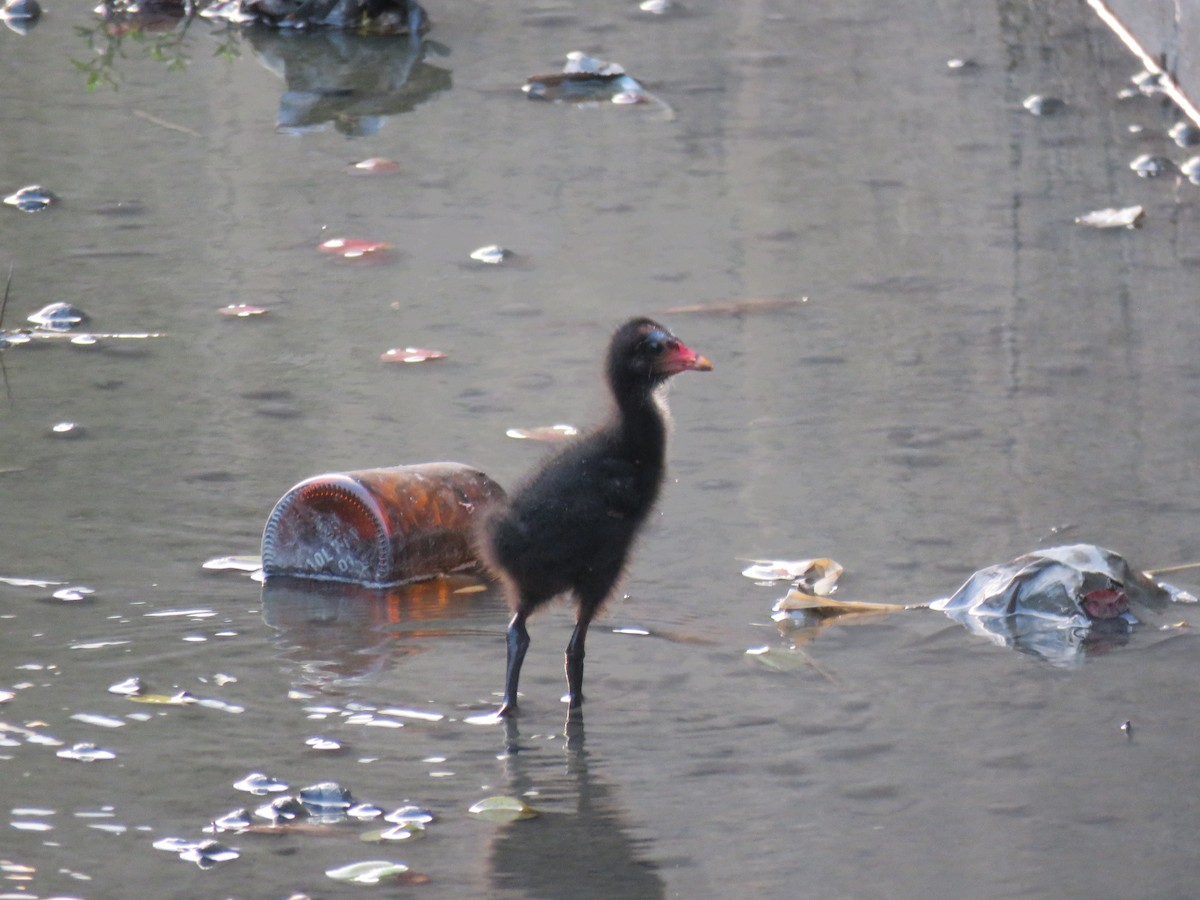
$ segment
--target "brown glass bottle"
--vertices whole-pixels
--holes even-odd
[[[472,565],[476,560],[472,528],[487,505],[504,496],[503,489],[479,470],[459,463],[440,462],[320,475],[298,483],[279,500],[266,523],[262,541],[263,574],[386,586],[428,578]]]

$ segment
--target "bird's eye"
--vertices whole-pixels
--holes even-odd
[[[656,356],[661,354],[665,350],[665,346],[662,341],[655,339],[651,339],[646,342],[646,348],[649,353]]]

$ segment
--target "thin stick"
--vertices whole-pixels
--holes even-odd
[[[1184,564],[1148,569],[1144,570],[1147,575],[1155,576],[1200,568],[1200,562],[1193,562]]]
[[[2,330],[4,315],[9,298],[11,283],[13,276],[15,264],[10,263],[3,299],[0,303],[0,330]]]

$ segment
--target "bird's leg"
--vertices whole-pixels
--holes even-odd
[[[514,714],[517,710],[518,684],[522,665],[530,640],[525,624],[526,616],[524,612],[518,611],[514,615],[508,627],[506,636],[507,652],[505,689],[502,705],[498,712],[500,716]]]
[[[582,604],[578,613],[576,625],[566,649],[566,674],[568,686],[568,701],[570,709],[575,709],[582,705],[584,698],[582,691],[583,672],[585,653],[585,643],[587,631],[595,612],[596,607],[590,604]]]

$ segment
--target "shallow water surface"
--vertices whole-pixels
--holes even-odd
[[[1117,98],[1136,66],[1083,8],[1043,10],[1021,4],[685,3],[658,17],[630,2],[490,4],[433,1],[426,48],[243,34],[195,21],[177,43],[129,34],[113,49],[88,11],[56,4],[26,37],[0,28],[3,193],[42,183],[62,200],[39,214],[0,206],[1,267],[16,267],[4,328],[54,301],[84,308],[94,332],[163,334],[88,347],[44,340],[3,350],[8,395],[0,399],[0,575],[56,584],[0,584],[0,897],[316,897],[362,895],[323,873],[357,860],[400,860],[429,880],[402,891],[442,897],[810,897],[1185,896],[1197,880],[1195,781],[1197,642],[1190,630],[1143,631],[1069,669],[995,646],[924,609],[830,627],[796,650],[770,621],[775,589],[741,577],[746,558],[832,557],[847,567],[839,597],[913,603],[951,594],[973,570],[1052,544],[1095,541],[1146,567],[1195,561],[1200,405],[1196,299],[1198,188],[1171,176],[1143,180],[1127,167],[1140,154],[1186,158],[1165,134],[1176,117],[1153,97]],[[506,613],[502,598],[442,584],[395,596],[266,594],[242,573],[201,570],[211,556],[254,553],[270,507],[293,483],[318,472],[445,459],[467,461],[510,485],[545,449],[506,430],[588,422],[601,410],[599,355],[613,325],[638,313],[664,318],[716,371],[675,380],[670,482],[618,598],[591,634],[585,720],[565,733],[559,695],[571,613],[561,607],[534,619],[516,730],[465,722],[499,699]],[[255,771],[298,790],[331,780],[386,812],[411,802],[436,815],[421,837],[381,845],[360,840],[380,823],[355,820],[279,833],[205,834],[213,819],[270,802],[233,787]],[[518,87],[577,49],[620,63],[663,103],[579,108],[527,100]],[[240,854],[204,869],[154,844],[215,838]],[[488,796],[521,796],[541,817],[499,824],[467,812]],[[1145,227],[1104,231],[1072,224],[1089,210],[1144,205]],[[390,252],[342,260],[316,250],[333,236],[389,242]],[[389,348],[438,349],[447,357],[411,365],[381,362]],[[346,165],[375,156],[399,163],[393,174],[347,175]],[[1035,93],[1066,101],[1054,114],[1032,116],[1021,103]],[[471,261],[471,251],[494,243],[513,252],[498,266]],[[81,743],[115,754],[89,762],[58,755]],[[108,690],[134,677],[161,703]],[[736,315],[667,311],[735,302]],[[218,314],[232,303],[271,309],[246,318]],[[51,434],[64,420],[84,427],[79,440]]]

